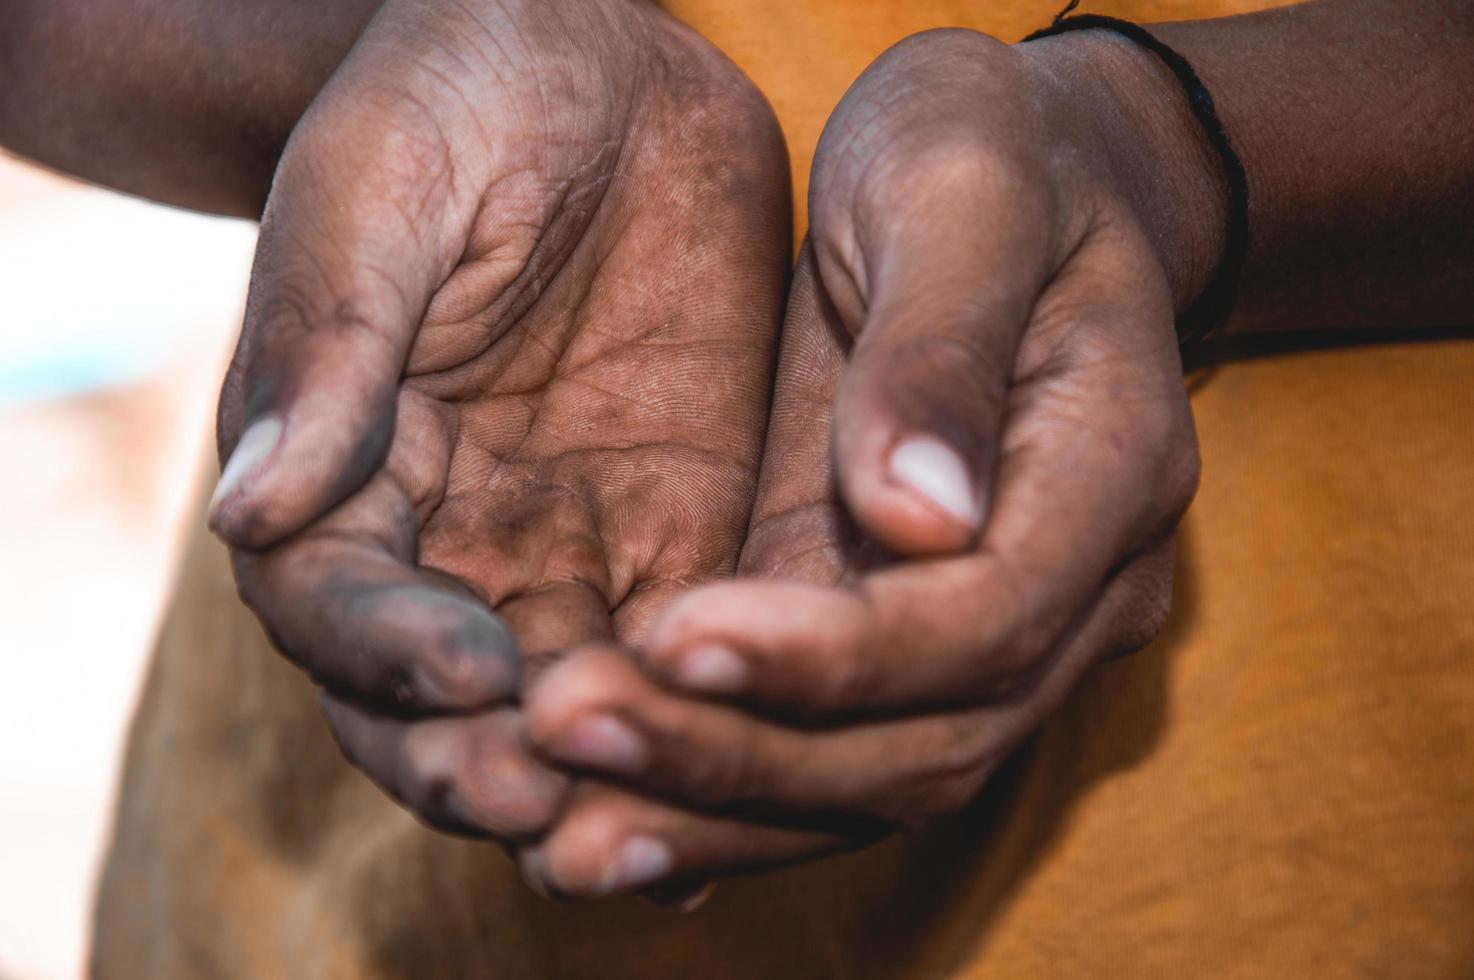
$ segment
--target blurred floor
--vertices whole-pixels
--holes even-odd
[[[108,826],[122,741],[170,578],[185,503],[195,487],[223,359],[238,321],[254,237],[253,226],[160,208],[70,183],[0,157],[0,652],[7,682],[0,686],[0,978],[73,978],[82,972],[94,875]]]

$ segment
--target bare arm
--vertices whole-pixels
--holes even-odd
[[[1253,15],[1152,26],[1153,33],[1191,61],[1210,90],[1249,175],[1251,195],[1250,247],[1235,324],[1239,330],[1321,326],[1448,326],[1474,321],[1474,58],[1474,1],[1320,0]],[[1072,103],[1095,114],[1112,162],[1161,254],[1180,307],[1207,281],[1222,246],[1224,187],[1217,159],[1211,156],[1176,82],[1155,57],[1112,33],[1086,32],[1026,44],[1029,56],[1056,66],[1058,78],[1081,93]]]
[[[259,216],[278,156],[297,119],[346,53],[379,0],[334,0],[308,3],[277,0],[6,0],[0,4],[0,146],[61,171],[134,194],[185,207],[251,217]]]

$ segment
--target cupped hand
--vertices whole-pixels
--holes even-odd
[[[655,622],[639,660],[601,646],[567,657],[538,680],[527,701],[529,731],[540,751],[568,766],[600,774],[660,803],[605,788],[582,794],[526,862],[527,872],[572,895],[596,892],[628,841],[663,857],[661,878],[688,884],[824,855],[956,811],[974,799],[1000,761],[1048,716],[1092,663],[1145,645],[1162,626],[1170,601],[1175,529],[1197,486],[1198,458],[1173,325],[1169,274],[1103,145],[1097,121],[1109,119],[1038,57],[964,31],[921,34],[888,51],[858,80],[829,121],[816,158],[812,187],[812,256],[803,260],[790,304],[762,484],[741,570],[759,578],[708,586],[679,598]]]
[[[734,569],[755,491],[789,239],[787,155],[769,108],[750,83],[711,46],[643,0],[469,0],[453,4],[388,0],[300,124],[283,155],[264,217],[245,328],[222,396],[218,435],[225,464],[210,523],[231,544],[239,587],[280,648],[326,688],[325,712],[347,756],[384,788],[436,827],[513,839],[536,833],[557,809],[568,782],[528,755],[514,703],[520,678],[544,656],[588,640],[640,641],[657,610],[678,590]]]

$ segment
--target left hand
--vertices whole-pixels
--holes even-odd
[[[297,128],[279,166],[265,217],[245,328],[221,401],[219,433],[226,464],[210,519],[230,545],[239,590],[283,653],[323,686],[326,718],[349,761],[430,826],[512,843],[538,835],[559,811],[568,781],[528,755],[516,698],[520,684],[568,647],[598,639],[637,644],[666,600],[698,581],[730,575],[737,562],[757,481],[789,242],[786,156],[775,118],[755,86],[715,48],[646,0],[387,0]]]
[[[965,32],[937,32],[903,42],[868,70],[833,116],[815,161],[813,239],[792,292],[761,487],[741,570],[770,579],[709,586],[677,599],[654,624],[640,663],[608,648],[585,649],[552,668],[529,693],[528,729],[539,750],[556,761],[621,782],[648,798],[601,786],[581,794],[524,864],[547,887],[573,895],[605,891],[618,855],[634,841],[665,880],[685,884],[807,860],[954,812],[974,799],[996,766],[1053,710],[1092,663],[1144,646],[1162,626],[1170,603],[1175,528],[1195,489],[1199,460],[1174,337],[1168,274],[1087,137],[1063,125],[1078,116],[1047,102],[1054,92],[1018,51]],[[865,540],[910,557],[887,564]]]

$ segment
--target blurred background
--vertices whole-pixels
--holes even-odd
[[[77,978],[83,969],[95,875],[107,835],[123,741],[173,571],[186,504],[199,487],[220,375],[241,316],[255,225],[176,211],[70,182],[0,155],[0,613],[4,682],[0,684],[0,979]]]

